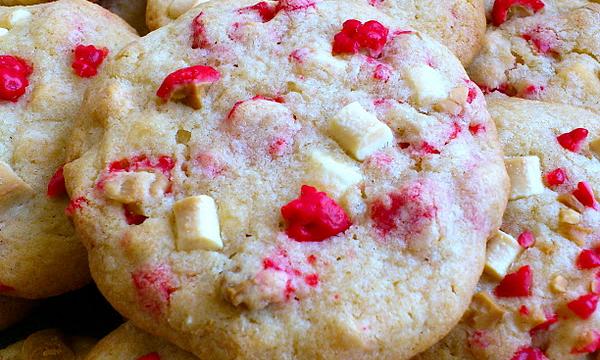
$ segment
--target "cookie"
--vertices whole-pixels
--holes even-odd
[[[137,38],[132,29],[118,18],[100,7],[84,0],[65,0],[29,7],[0,7],[1,30],[0,53],[0,111],[2,115],[0,132],[0,294],[28,298],[38,298],[56,295],[79,287],[90,281],[85,250],[77,238],[65,212],[68,201],[62,175],[62,166],[65,162],[65,151],[71,129],[85,90],[95,73],[102,70],[105,57],[113,58],[123,46]]]
[[[87,354],[95,344],[95,340],[90,338],[73,336],[67,336],[56,330],[43,330],[35,333],[23,340],[12,345],[0,351],[0,360],[27,360],[31,359],[42,360],[83,360]]]
[[[485,271],[473,301],[462,321],[445,339],[417,359],[503,359],[548,359],[553,360],[588,359],[591,354],[600,349],[600,313],[596,308],[600,292],[596,267],[600,266],[600,254],[597,248],[600,237],[600,207],[597,194],[600,190],[600,115],[575,107],[504,97],[488,98],[489,110],[496,122],[500,138],[503,144],[513,187],[501,230],[489,241]]]
[[[485,32],[485,24],[484,6],[482,0],[471,0],[465,1],[459,0],[429,1],[378,0],[360,0],[365,3],[377,8],[391,16],[426,33],[450,48],[464,64],[469,64],[480,49]],[[150,29],[156,29],[173,21],[193,7],[207,2],[209,0],[148,0],[147,24]]]
[[[115,359],[132,360],[197,360],[198,358],[191,354],[161,339],[148,334],[138,329],[129,322],[124,324],[101,340],[97,344],[89,353],[84,360],[117,360]]]
[[[6,6],[25,5],[33,5],[49,1],[47,0],[0,0],[0,6]]]
[[[369,6],[356,2],[329,0],[317,2],[283,1],[272,7],[250,1],[214,1],[129,46],[89,88],[82,108],[86,110],[70,139],[70,156],[79,158],[65,166],[74,222],[90,254],[91,271],[103,294],[125,316],[142,329],[165,338],[203,358],[406,358],[424,349],[449,331],[466,307],[482,269],[487,235],[499,225],[509,187],[496,135],[481,92],[467,77],[460,63],[444,46]]]
[[[28,300],[15,298],[5,297],[0,296],[0,331],[5,329],[23,319],[29,312],[34,306],[35,302]]]
[[[528,99],[554,102],[583,107],[600,112],[600,79],[600,4],[587,1],[576,1],[572,2],[560,1],[551,2],[539,0],[530,1],[529,10],[520,16],[513,13],[507,5],[511,1],[497,0],[495,14],[491,18],[491,24],[486,34],[482,51],[467,69],[472,79],[486,92],[501,92],[509,95]]]

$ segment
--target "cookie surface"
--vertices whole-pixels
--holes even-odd
[[[458,0],[428,1],[413,0],[409,1],[399,0],[360,0],[365,3],[377,8],[389,15],[417,29],[426,33],[450,48],[464,64],[469,64],[479,49],[483,40],[486,25],[484,11],[484,5],[482,0],[456,1]],[[208,0],[150,0],[148,3],[147,22],[150,29],[156,29],[171,22],[193,7],[206,2]]]
[[[32,308],[36,302],[29,300],[14,298],[0,296],[0,332],[19,321],[25,317],[29,312]]]
[[[166,341],[148,334],[138,329],[129,322],[124,324],[101,340],[96,345],[85,358],[85,360],[115,360],[119,359],[128,360],[146,359],[159,360],[197,360],[198,358],[191,354],[182,350]]]
[[[599,288],[595,269],[600,263],[592,264],[587,259],[597,256],[593,248],[597,246],[600,233],[600,212],[587,191],[576,190],[581,182],[585,182],[597,195],[600,189],[600,116],[581,108],[503,97],[488,98],[490,113],[496,122],[500,138],[515,175],[511,175],[514,184],[529,184],[520,196],[510,201],[504,217],[502,243],[507,245],[500,251],[494,251],[495,245],[500,244],[500,238],[492,239],[488,246],[488,264],[473,301],[462,322],[442,341],[416,359],[543,359],[541,352],[550,360],[588,359],[590,355],[600,348],[600,314],[596,309]],[[500,275],[518,273],[525,267],[529,267],[532,281],[529,286],[529,294],[518,294],[519,281],[513,282],[512,287],[500,286],[511,275]],[[561,137],[563,143],[573,150],[567,150],[558,140],[558,136],[582,127],[588,131],[587,136]],[[528,159],[527,171],[520,171],[517,164],[524,159]],[[506,266],[501,273],[497,273],[500,262]],[[528,352],[531,357],[514,357]],[[491,254],[498,255],[494,263]]]
[[[90,338],[73,336],[67,336],[56,330],[43,330],[34,333],[25,339],[10,346],[4,349],[0,350],[0,360],[27,360],[31,359],[42,360],[83,360],[92,348],[96,341]]]
[[[65,162],[66,144],[85,89],[90,80],[77,75],[72,65],[75,61],[74,50],[80,45],[94,45],[101,49],[106,47],[109,57],[115,56],[120,48],[136,37],[130,27],[115,16],[98,6],[82,0],[66,0],[28,7],[0,7],[0,17],[4,31],[0,43],[0,71],[5,81],[0,86],[0,109],[3,118],[0,127],[0,294],[30,298],[48,297],[77,288],[89,281],[85,249],[76,237],[65,212],[68,201],[59,170]],[[80,61],[75,66],[81,71],[91,71],[93,67]],[[62,24],[58,30],[54,24]]]
[[[83,107],[87,111],[70,140],[72,157],[81,157],[65,166],[76,225],[90,253],[91,271],[103,294],[123,314],[142,329],[165,338],[203,358],[407,358],[439,339],[461,316],[481,271],[486,237],[499,223],[506,199],[507,179],[492,123],[486,111],[483,96],[467,77],[458,60],[444,47],[367,5],[347,1],[289,2],[265,8],[250,1],[219,1],[208,3],[128,47],[118,59],[110,63],[87,94]]]
[[[537,1],[545,6],[527,12],[519,16],[510,12],[498,12],[496,19],[490,18],[491,23],[485,38],[482,50],[467,70],[473,80],[486,92],[498,91],[513,96],[530,99],[561,103],[588,108],[596,112],[600,111],[600,77],[600,4],[588,1],[565,2],[561,1]]]

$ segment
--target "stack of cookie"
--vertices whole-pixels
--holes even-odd
[[[0,17],[0,319],[0,326],[9,327],[43,299],[78,289],[91,280],[126,322],[99,342],[78,333],[42,330],[0,351],[1,360],[24,359],[496,359],[501,360],[592,359],[600,349],[600,272],[600,151],[600,4],[583,0],[444,0],[440,1],[366,0],[151,0],[147,2],[66,0],[23,6],[0,0]],[[99,4],[125,18],[135,29]]]

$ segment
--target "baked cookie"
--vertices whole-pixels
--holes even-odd
[[[87,354],[92,348],[96,341],[90,338],[71,336],[67,336],[56,330],[42,330],[31,335],[25,339],[10,346],[0,351],[0,360],[83,360]]]
[[[553,360],[588,359],[591,354],[600,349],[600,311],[596,311],[600,290],[597,268],[600,264],[600,205],[594,195],[600,192],[600,115],[582,109],[559,104],[551,104],[506,97],[492,97],[488,99],[489,110],[496,123],[507,158],[506,162],[513,186],[502,229],[488,243],[486,268],[471,305],[462,321],[444,340],[422,355],[417,359],[499,359],[549,359]]]
[[[62,172],[69,135],[85,89],[96,72],[101,70],[106,56],[114,57],[122,46],[137,38],[132,29],[120,19],[98,6],[83,0],[64,0],[30,7],[0,7],[0,111],[2,118],[0,125],[0,294],[29,298],[48,297],[77,288],[90,281],[85,249],[76,237],[65,213],[68,202]]]
[[[282,0],[278,5],[245,1],[212,1],[130,46],[108,66],[87,93],[83,113],[70,141],[72,157],[81,157],[65,166],[74,221],[89,251],[92,273],[102,292],[119,311],[145,331],[166,338],[202,358],[406,358],[428,347],[451,329],[466,307],[483,266],[486,237],[499,225],[509,187],[493,124],[487,114],[483,97],[455,57],[437,42],[367,5],[354,1],[328,0],[316,2]]]
[[[587,1],[561,2],[550,2],[539,0],[531,0],[530,10],[521,16],[511,15],[509,4],[514,2],[505,0],[498,0],[491,20],[492,24],[487,32],[482,51],[468,68],[468,72],[473,80],[486,92],[498,91],[513,96],[524,98],[569,104],[588,108],[597,112],[600,111],[600,23],[600,4]]]
[[[32,308],[36,302],[29,300],[14,298],[0,296],[0,331],[5,329],[19,321],[25,317],[29,312]]]
[[[485,20],[483,0],[455,0],[429,1],[413,0],[409,1],[401,0],[360,0],[365,3],[373,6],[415,28],[426,33],[450,48],[464,64],[469,64],[480,49],[485,32],[486,24]],[[149,29],[156,29],[173,21],[193,7],[204,3],[209,0],[148,0],[147,22]]]
[[[46,2],[49,0],[0,0],[0,6],[5,6],[24,5],[32,5]]]
[[[124,324],[103,339],[90,351],[84,360],[186,360],[199,360],[194,355],[182,350],[166,341],[148,334],[138,329],[129,322]]]

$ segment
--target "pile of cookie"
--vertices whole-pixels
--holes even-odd
[[[53,329],[41,330],[0,351],[0,360],[43,359],[130,360],[259,359],[460,359],[528,360],[600,359],[600,176],[600,3],[595,0],[98,0],[0,0],[0,330],[14,326],[45,299],[74,291],[92,282],[125,322],[101,340]]]

